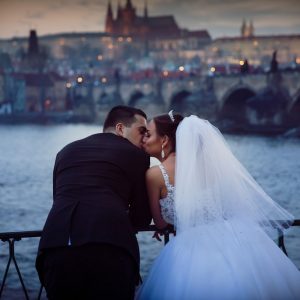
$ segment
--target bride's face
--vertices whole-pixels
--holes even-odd
[[[148,123],[147,128],[147,134],[144,136],[143,141],[143,147],[146,152],[151,156],[155,157],[159,159],[161,158],[162,142],[162,137],[161,137],[157,134],[155,122],[152,120]]]

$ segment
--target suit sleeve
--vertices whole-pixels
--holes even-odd
[[[149,168],[150,162],[150,157],[145,155],[138,165],[138,170],[133,190],[132,200],[129,211],[129,215],[132,223],[134,227],[142,227],[147,226],[151,223],[152,217],[151,215],[147,192],[145,178],[145,171]]]
[[[55,160],[55,162],[53,172],[53,201],[55,201],[56,197],[56,177],[58,165],[58,153]]]

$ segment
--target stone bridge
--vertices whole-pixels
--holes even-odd
[[[187,114],[193,113],[211,119],[227,119],[254,124],[281,124],[287,122],[294,126],[294,122],[300,126],[300,70],[284,71],[274,73],[218,75],[203,77],[185,77],[174,79],[156,76],[156,77],[137,81],[123,80],[118,83],[111,83],[107,82],[93,89],[93,97],[97,110],[101,111],[105,107],[121,103],[142,108],[147,112],[149,116],[167,111],[171,109]]]

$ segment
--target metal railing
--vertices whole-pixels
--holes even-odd
[[[3,242],[7,242],[9,247],[8,259],[4,274],[1,285],[0,292],[0,299],[4,289],[6,280],[10,267],[12,261],[14,264],[26,299],[29,300],[28,292],[26,287],[17,261],[15,255],[15,242],[27,238],[37,238],[41,236],[42,231],[22,231],[18,232],[8,232],[0,233],[0,240]],[[146,227],[137,228],[136,231],[139,232],[154,232],[158,229],[154,225],[150,225]],[[284,235],[280,235],[278,239],[278,245],[286,255],[288,255],[285,246]],[[164,244],[168,243],[170,233],[172,233],[172,230],[166,230],[162,232],[164,239]],[[300,219],[296,219],[292,225],[293,226],[300,226]],[[38,294],[37,299],[40,299],[42,294],[43,286],[41,286]]]

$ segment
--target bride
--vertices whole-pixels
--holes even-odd
[[[201,299],[250,299],[248,300],[265,299],[275,300],[300,299],[300,272],[272,240],[279,232],[283,233],[293,222],[293,217],[270,198],[233,155],[220,132],[207,121],[194,116],[184,118],[172,112],[156,117],[149,123],[148,134],[144,139],[144,147],[147,152],[161,161],[161,165],[150,168],[146,175],[150,204],[155,224],[159,229],[174,223],[177,234],[163,249],[153,265],[147,278],[137,292],[136,299],[151,299],[155,300],[170,299],[186,300]]]

